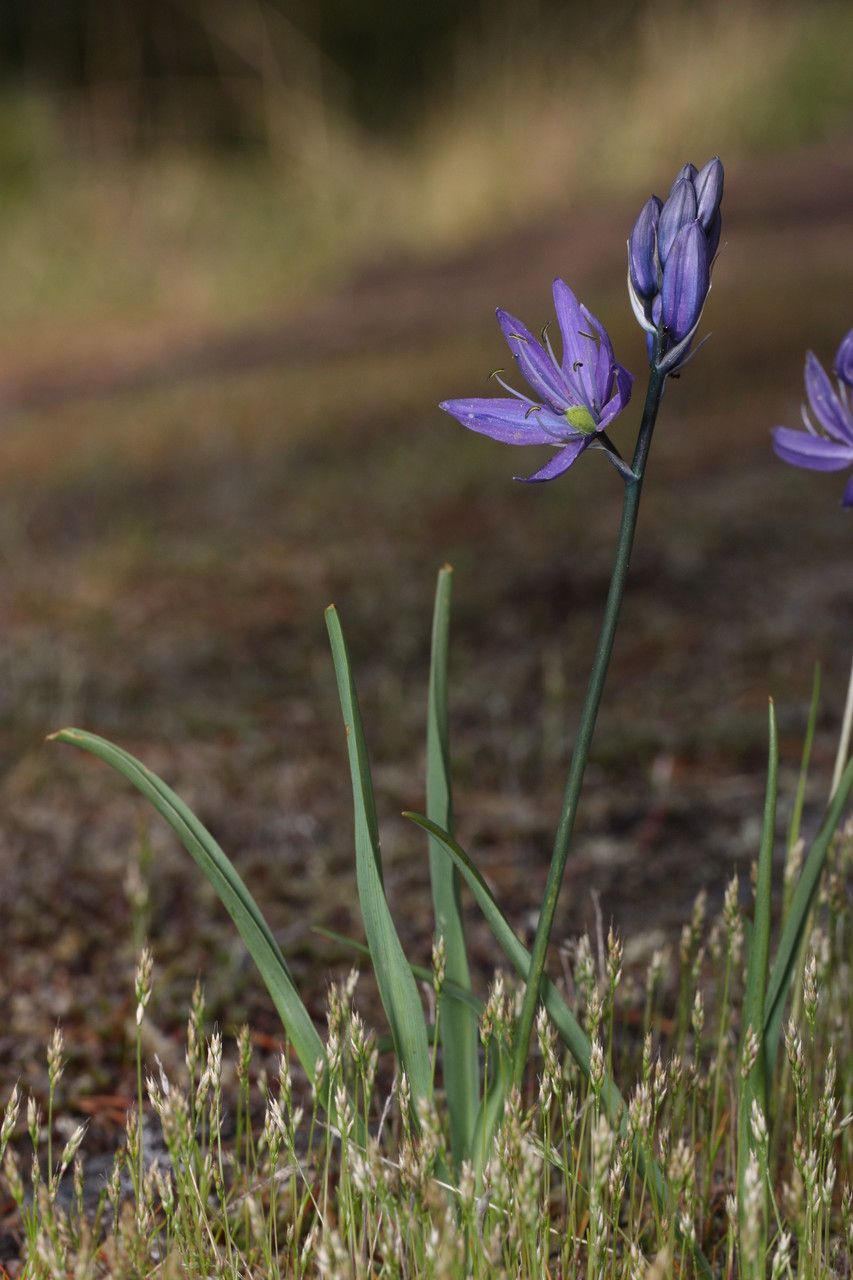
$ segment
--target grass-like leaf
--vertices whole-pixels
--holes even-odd
[[[441,843],[465,880],[501,948],[521,978],[527,981],[531,960],[531,954],[514,932],[477,867],[456,840],[423,815],[407,811],[403,815]],[[571,1053],[584,1075],[589,1079],[591,1043],[573,1013],[547,975],[543,975],[540,998],[561,1039]],[[505,1092],[512,1080],[511,1073],[501,1074],[482,1102],[476,1128],[474,1146],[474,1165],[481,1168],[482,1152],[489,1153],[491,1136],[500,1119]],[[638,1163],[659,1206],[666,1208],[669,1190],[658,1164],[637,1144]],[[614,1081],[606,1076],[601,1098],[608,1118],[614,1127],[624,1129],[626,1122],[626,1104]],[[710,1280],[712,1271],[698,1244],[691,1240],[690,1245],[699,1273]]]
[[[842,774],[821,827],[810,848],[789,906],[769,980],[764,1010],[765,1044],[768,1070],[772,1070],[778,1046],[785,1006],[794,970],[808,919],[816,896],[829,848],[842,819],[853,788],[853,760],[851,758]]]
[[[526,978],[530,961],[530,953],[517,936],[495,899],[489,887],[471,858],[452,836],[423,815],[407,811],[403,816],[413,822],[442,844],[469,886],[499,945],[520,976]],[[559,1030],[562,1038],[585,1075],[589,1075],[590,1042],[574,1015],[547,977],[544,981],[542,1001]]]
[[[428,708],[426,800],[428,817],[440,827],[452,833],[453,821],[449,750],[447,678],[452,569],[445,565],[438,574],[433,617]],[[447,1100],[452,1154],[457,1167],[470,1156],[479,1099],[478,1034],[476,1016],[468,1005],[457,1001],[440,1006],[439,1033],[442,1050],[443,1080]],[[429,856],[436,936],[443,938],[446,952],[446,994],[451,986],[470,991],[470,975],[461,913],[459,872],[439,841],[429,838]]]
[[[121,774],[148,799],[170,826],[211,883],[231,916],[267,988],[302,1067],[312,1082],[316,1080],[317,1064],[325,1061],[324,1045],[297,991],[283,955],[257,904],[243,881],[217,842],[176,793],[132,755],[99,736],[76,728],[66,728],[53,735],[53,739],[79,747],[98,757]]]
[[[788,833],[788,851],[792,849],[799,838],[807,779],[820,701],[821,677],[821,663],[815,663],[811,700],[804,741],[797,787]]]
[[[472,1012],[476,1020],[482,1013],[485,1003],[470,990],[460,987],[447,978],[443,988],[442,997],[461,1003]],[[324,926],[314,926],[311,931],[367,958],[370,958],[370,948],[361,942]],[[431,968],[409,962],[410,970],[415,978],[432,986],[434,976]]]
[[[407,1074],[414,1102],[431,1094],[431,1065],[425,1019],[416,984],[398,936],[384,892],[378,827],[370,767],[361,717],[347,650],[337,611],[332,605],[325,611],[346,735],[354,806],[356,871],[360,907],[377,984],[393,1038],[400,1067]]]
[[[778,768],[778,736],[774,706],[771,700],[769,708],[769,749],[764,811],[755,895],[754,919],[749,944],[743,1014],[742,1055],[748,1034],[758,1036],[758,1051],[750,1070],[741,1070],[738,1112],[738,1150],[737,1155],[738,1201],[742,1231],[746,1214],[745,1179],[748,1160],[754,1145],[751,1136],[750,1116],[753,1103],[757,1103],[765,1117],[767,1112],[765,1077],[765,999],[769,958],[772,887],[772,863],[775,834]]]

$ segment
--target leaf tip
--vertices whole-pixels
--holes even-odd
[[[49,742],[58,741],[68,741],[80,736],[80,731],[70,727],[64,727],[45,736],[45,741]]]

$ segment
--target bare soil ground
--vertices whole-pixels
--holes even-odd
[[[92,1119],[89,1149],[113,1146],[131,1090],[130,1017],[136,952],[127,868],[141,865],[158,984],[151,1010],[160,1056],[176,1062],[193,979],[204,978],[212,1014],[228,1032],[248,1018],[263,1049],[276,1045],[276,1018],[223,909],[158,820],[101,766],[43,738],[69,722],[112,736],[164,775],[212,829],[262,903],[318,1018],[328,980],[350,964],[344,952],[311,933],[315,923],[359,936],[345,752],[321,612],[336,600],[353,652],[375,768],[389,890],[401,933],[417,959],[429,955],[426,847],[397,815],[423,803],[424,712],[433,572],[446,560],[456,566],[451,715],[459,833],[520,929],[530,930],[544,882],[566,762],[608,578],[620,496],[617,477],[597,455],[554,486],[522,488],[510,476],[533,459],[468,434],[434,408],[441,397],[479,393],[491,368],[508,362],[492,312],[501,303],[536,326],[548,319],[550,277],[561,273],[611,329],[620,358],[641,375],[643,348],[624,295],[624,242],[635,208],[626,204],[534,228],[444,262],[380,263],[297,315],[267,318],[250,332],[158,333],[68,335],[63,349],[17,351],[10,336],[0,385],[0,897],[4,938],[0,975],[0,1099],[17,1076],[44,1091],[43,1050],[55,1021],[63,1022],[70,1059],[61,1103],[67,1115]],[[724,243],[704,326],[714,337],[667,395],[653,451],[631,580],[558,920],[562,939],[593,923],[593,892],[624,934],[631,965],[674,936],[700,887],[716,905],[733,865],[745,873],[758,847],[768,694],[776,695],[783,736],[781,832],[791,798],[814,661],[823,662],[825,695],[806,821],[815,826],[829,780],[853,637],[853,516],[839,507],[842,481],[786,469],[770,454],[769,427],[798,421],[803,353],[809,345],[828,361],[853,318],[853,146],[729,167]],[[469,916],[480,982],[499,957],[472,905]],[[636,411],[614,433],[629,449]]]

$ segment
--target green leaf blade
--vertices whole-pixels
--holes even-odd
[[[174,832],[213,886],[236,926],[266,986],[302,1066],[311,1081],[316,1081],[318,1063],[326,1061],[323,1042],[298,994],[286,962],[253,896],[217,842],[170,787],[132,755],[102,737],[76,728],[67,728],[52,736],[55,740],[76,746],[94,755],[117,771],[148,799]]]
[[[474,862],[453,837],[423,815],[407,811],[404,816],[440,842],[456,865],[483,913],[498,943],[522,979],[527,980],[531,963],[531,954],[516,935]],[[543,975],[540,998],[561,1038],[585,1076],[589,1079],[591,1043],[573,1013],[547,975]],[[490,1150],[491,1138],[500,1119],[506,1090],[512,1082],[511,1074],[499,1074],[498,1080],[483,1098],[475,1131],[474,1165],[479,1175]],[[669,1192],[663,1171],[639,1142],[636,1151],[640,1168],[644,1172],[658,1206],[667,1207]],[[606,1078],[602,1098],[610,1123],[624,1132],[627,1122],[626,1105],[618,1088],[612,1078]],[[711,1280],[712,1273],[708,1262],[695,1240],[688,1243],[699,1271],[706,1280]]]
[[[433,617],[428,708],[426,796],[428,817],[441,827],[452,833],[453,821],[449,750],[447,677],[452,569],[445,565],[438,574]],[[470,1156],[479,1102],[478,1022],[470,1007],[457,1001],[442,1005],[440,1013],[440,1038],[443,1056],[443,1077],[450,1121],[451,1149],[457,1167]],[[429,857],[436,935],[445,941],[447,984],[470,992],[470,975],[460,903],[460,875],[441,843],[430,836]]]
[[[774,705],[771,701],[769,709],[769,750],[765,801],[755,894],[754,918],[747,959],[747,975],[744,999],[744,1028],[752,1028],[762,1042],[764,1038],[765,993],[767,988],[772,902],[772,864],[775,833],[778,778],[778,735]],[[756,1080],[763,1077],[762,1053],[759,1053],[759,1062],[755,1064]]]
[[[453,1001],[458,1001],[472,1011],[476,1020],[483,1013],[484,1003],[469,990],[458,986],[450,980],[446,979],[442,995]],[[369,959],[370,955],[369,947],[355,939],[324,926],[314,926],[312,932]],[[428,967],[409,962],[409,967],[415,979],[433,986],[433,970]]]
[[[768,715],[769,746],[765,800],[756,885],[753,925],[748,944],[746,985],[743,1010],[743,1030],[740,1059],[742,1063],[747,1036],[751,1033],[758,1037],[758,1052],[748,1072],[739,1071],[737,1166],[737,1183],[740,1230],[744,1231],[747,1219],[746,1172],[750,1156],[755,1148],[751,1126],[751,1113],[754,1102],[758,1104],[763,1116],[767,1115],[766,1074],[765,1002],[769,959],[772,898],[772,864],[775,835],[778,781],[778,734],[774,705],[771,699]]]
[[[793,848],[799,839],[803,808],[810,761],[820,704],[821,672],[820,663],[816,663],[814,669],[812,691],[794,805],[792,811],[788,834],[788,854]]]
[[[331,605],[325,612],[346,735],[354,806],[356,874],[360,906],[368,945],[381,998],[389,1023],[400,1065],[407,1075],[414,1101],[431,1094],[431,1066],[425,1018],[416,984],[401,944],[385,897],[374,795],[364,732],[347,649],[336,609]]]
[[[785,1006],[809,916],[817,894],[824,865],[834,836],[842,820],[853,789],[853,758],[847,765],[836,788],[822,824],[810,847],[789,905],[768,984],[764,1010],[765,1041],[768,1061],[768,1069],[772,1070],[777,1052]]]

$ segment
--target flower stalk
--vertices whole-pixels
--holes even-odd
[[[513,1058],[513,1080],[520,1085],[527,1065],[530,1041],[553,923],[563,878],[585,772],[612,651],[627,578],[638,515],[644,474],[654,429],[667,375],[653,364],[631,467],[632,478],[625,477],[623,506],[612,575],[597,645],[568,774],[549,872],[532,951],[530,972],[516,1029]]]

